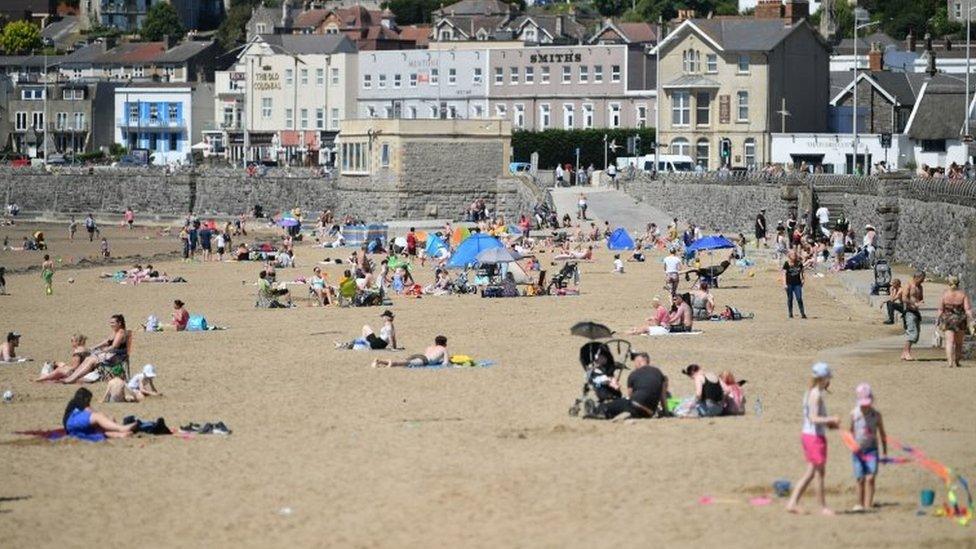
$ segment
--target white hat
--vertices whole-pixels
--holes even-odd
[[[831,378],[832,374],[829,365],[823,362],[819,362],[814,364],[812,368],[812,373],[815,378]]]
[[[152,378],[156,377],[156,373],[154,365],[150,364],[146,364],[143,368],[142,372],[144,376],[148,378]]]

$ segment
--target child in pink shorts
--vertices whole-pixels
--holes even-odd
[[[815,475],[818,481],[816,487],[818,500],[821,506],[821,513],[825,515],[834,514],[826,505],[824,491],[824,481],[827,452],[826,429],[836,429],[839,424],[839,418],[835,416],[828,416],[823,396],[830,384],[832,374],[827,363],[819,362],[812,367],[812,380],[804,398],[803,411],[804,418],[801,439],[805,457],[808,464],[804,474],[795,487],[786,508],[790,513],[802,513],[797,504]]]

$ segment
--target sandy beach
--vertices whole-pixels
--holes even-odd
[[[700,323],[703,335],[628,338],[670,377],[675,396],[689,396],[694,386],[678,371],[691,362],[747,380],[748,415],[698,420],[661,419],[615,423],[573,419],[566,414],[584,379],[576,354],[584,340],[568,334],[573,322],[594,319],[622,333],[647,317],[651,297],[663,293],[660,254],[611,275],[611,254],[600,248],[593,263],[583,263],[582,296],[486,299],[477,296],[393,297],[402,352],[338,351],[332,343],[357,336],[363,323],[379,327],[382,308],[309,307],[304,286],[292,286],[300,307],[284,310],[254,309],[258,263],[154,261],[157,268],[190,283],[122,285],[97,277],[109,267],[99,265],[55,273],[54,295],[46,298],[37,272],[7,275],[8,296],[0,296],[0,332],[22,332],[21,353],[35,362],[0,366],[0,390],[13,390],[13,402],[0,404],[0,530],[6,547],[122,546],[140,543],[151,546],[586,547],[637,544],[822,547],[976,547],[973,526],[961,527],[947,519],[915,515],[921,489],[935,488],[939,502],[945,495],[936,476],[910,464],[885,466],[878,478],[878,511],[832,517],[786,515],[781,498],[765,506],[750,505],[750,498],[770,493],[775,479],[798,479],[804,466],[800,444],[801,402],[813,360],[827,356],[836,375],[826,402],[830,413],[845,417],[854,405],[854,386],[870,381],[890,434],[969,476],[976,472],[973,390],[976,368],[946,369],[942,351],[921,340],[916,363],[899,362],[897,350],[857,352],[860,344],[899,335],[900,326],[883,326],[881,313],[849,294],[834,274],[808,278],[805,295],[809,320],[787,320],[777,265],[765,260],[746,273],[732,267],[714,292],[718,306],[731,305],[756,315],[751,321]],[[234,431],[231,436],[141,437],[101,444],[72,441],[47,442],[16,435],[13,431],[55,428],[75,387],[32,383],[44,360],[67,360],[71,333],[86,333],[92,342],[108,337],[108,315],[122,312],[134,329],[152,313],[167,320],[175,298],[227,331],[199,333],[134,333],[133,367],[156,364],[161,397],[139,404],[94,404],[112,416],[164,417],[170,425],[222,420]],[[450,351],[497,362],[493,367],[456,369],[371,369],[371,360],[419,353],[440,333],[448,337]],[[828,502],[838,513],[854,506],[855,492],[849,453],[836,433],[829,434]],[[179,250],[179,241],[152,228],[129,232],[105,227],[114,255],[147,257]],[[64,225],[47,227],[51,256],[76,259],[99,254],[81,230],[74,243],[66,243]],[[298,269],[279,269],[279,281],[310,275],[312,266],[326,257],[348,257],[348,250],[324,250],[305,244],[298,247]],[[41,253],[2,251],[0,263],[10,270],[40,264]],[[0,228],[15,246],[31,225]],[[334,283],[343,265],[322,267]],[[931,290],[926,305],[934,308],[940,295]],[[760,417],[752,411],[756,396],[764,406]],[[431,280],[430,269],[419,270],[421,284]],[[553,272],[548,253],[540,255],[543,266]],[[812,492],[802,502],[815,510]],[[104,383],[89,387],[100,398]]]

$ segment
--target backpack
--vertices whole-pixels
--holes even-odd
[[[204,316],[198,315],[191,315],[187,323],[186,331],[205,331],[209,330],[207,321]]]

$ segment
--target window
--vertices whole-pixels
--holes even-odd
[[[687,139],[683,138],[677,138],[672,141],[671,146],[671,154],[676,155],[685,156],[689,156],[690,150],[690,145]]]
[[[28,112],[17,112],[15,116],[16,121],[15,125],[15,129],[19,131],[26,131],[28,128]]]
[[[27,101],[44,100],[44,88],[29,88],[27,89],[23,89],[21,95],[21,99]]]
[[[922,140],[922,152],[946,152],[946,139],[928,139],[926,140]]]
[[[483,107],[480,105],[474,105],[473,110],[473,117],[479,119],[483,118]]]
[[[620,65],[611,65],[611,82],[616,83],[621,82],[621,70]]]
[[[84,90],[80,89],[62,89],[62,96],[63,100],[84,100]]]
[[[647,123],[647,105],[638,105],[636,109],[636,123],[638,128],[645,128]]]
[[[366,89],[370,89],[372,84],[372,75],[370,74],[364,74],[363,77],[363,88]]]
[[[390,164],[390,145],[387,143],[383,143],[381,146],[381,168],[389,168]]]
[[[384,107],[383,110],[383,118],[388,119],[394,118],[393,117],[393,112],[391,107]]]
[[[574,126],[574,106],[571,104],[563,104],[563,125],[564,129],[572,129]]]
[[[399,89],[401,87],[402,79],[402,75],[398,73],[394,75],[393,80],[393,88]]]
[[[683,91],[677,91],[672,94],[672,126],[688,126],[690,123],[690,96],[689,92]]]
[[[696,124],[700,126],[706,126],[710,124],[710,94],[707,92],[700,92],[696,94]]]
[[[551,121],[550,110],[550,106],[547,104],[541,104],[540,107],[540,116],[539,129],[547,129],[550,125]]]
[[[294,73],[293,69],[286,69],[285,72],[285,81],[286,85],[293,85],[294,81]]]
[[[479,66],[479,68],[474,68],[472,82],[476,84],[480,84],[482,81],[482,70]]]
[[[566,84],[571,83],[572,77],[572,70],[571,66],[563,65],[562,68],[562,83]]]
[[[178,142],[179,134],[171,133],[169,137],[169,151],[178,151],[179,147]]]
[[[139,103],[128,103],[129,117],[130,121],[137,121],[139,117]]]
[[[519,67],[512,66],[514,67],[510,67],[510,84],[514,85],[519,83]]]
[[[549,66],[543,66],[541,69],[541,83],[546,84],[550,83],[550,70]]]
[[[293,128],[294,119],[293,114],[293,108],[285,108],[285,128]]]
[[[749,58],[748,54],[740,54],[738,57],[738,65],[737,69],[739,74],[748,74],[750,69],[749,66],[750,65]]]
[[[518,104],[514,106],[515,113],[514,116],[514,125],[518,128],[524,128],[525,124],[525,116],[524,105]]]
[[[451,85],[456,85],[457,81],[457,73],[456,68],[449,68],[448,73],[448,84]]]
[[[301,108],[300,111],[300,123],[302,129],[308,129],[308,117],[309,113],[307,108]]]
[[[710,74],[717,74],[718,70],[717,54],[706,54],[706,72]]]
[[[354,142],[352,143],[342,143],[341,148],[341,153],[342,171],[347,172],[365,173],[369,171],[369,157],[368,144],[361,142]]]
[[[527,27],[524,31],[524,41],[529,42],[535,42],[537,39],[537,29],[534,27]]]
[[[331,68],[330,70],[331,80],[331,84],[334,85],[339,85],[340,81],[339,73],[339,69],[337,68]]]
[[[446,109],[448,119],[453,119],[457,118],[457,116],[456,107],[452,105]]]
[[[962,4],[960,1],[956,1],[953,6],[953,19],[958,20],[962,18]]]
[[[439,82],[439,69],[435,68],[432,68],[430,72],[430,84],[433,85],[437,85]]]
[[[415,106],[412,106],[408,107],[408,118],[412,119],[416,119],[417,117],[417,109]]]
[[[256,33],[259,34],[266,34],[267,32],[267,27],[265,23],[257,23],[256,26]]]
[[[387,78],[386,74],[381,74],[379,75],[378,76],[378,80],[377,87],[380,89],[384,89],[386,88]]]
[[[430,117],[434,119],[438,119],[440,117],[439,114],[439,110],[437,105],[434,105],[430,107]]]
[[[137,78],[141,78],[144,77],[144,67],[140,65],[141,66],[137,66],[133,67],[133,76]]]
[[[330,129],[333,130],[338,129],[339,119],[339,108],[332,108],[330,112]]]
[[[175,121],[179,119],[179,105],[175,103],[169,103],[167,109],[167,114],[168,120]]]
[[[526,66],[524,71],[525,81],[526,84],[530,84],[534,83],[534,67],[530,66]]]
[[[495,67],[494,72],[494,82],[496,85],[500,85],[504,83],[504,73],[502,67]]]
[[[414,89],[417,85],[418,79],[418,75],[415,73],[411,73],[409,76],[409,87]]]
[[[370,118],[376,118],[376,114],[375,107],[371,106],[367,106],[367,117]]]
[[[583,104],[583,129],[590,129],[594,127],[594,108],[592,104]]]
[[[149,103],[149,117],[151,122],[158,121],[159,117],[159,109],[157,103]]]
[[[737,94],[738,105],[737,114],[737,120],[741,122],[747,122],[749,118],[749,95],[747,91],[739,91]]]
[[[708,140],[705,138],[700,138],[696,144],[696,164],[706,170],[709,168],[709,158],[710,146]]]
[[[620,127],[621,121],[621,108],[620,104],[616,103],[611,103],[609,106],[609,115],[608,126],[611,128],[615,128]]]
[[[85,120],[85,113],[81,112],[75,112],[74,115],[74,129],[78,130],[82,130],[86,129]]]
[[[747,168],[755,167],[756,163],[756,141],[752,138],[747,138],[744,143],[744,161]]]
[[[56,129],[64,129],[67,125],[67,112],[57,112],[56,115]]]
[[[580,65],[579,70],[579,82],[584,84],[588,82],[588,76],[589,78],[588,69],[588,65]]]
[[[593,70],[593,83],[603,83],[603,69],[602,65],[594,65]]]
[[[148,148],[151,150],[158,150],[159,144],[158,139],[158,135],[155,133],[149,133],[149,141]]]
[[[270,119],[272,115],[273,103],[271,98],[262,98],[262,118],[266,119]]]
[[[319,85],[324,85],[325,77],[324,73],[324,69],[320,68],[316,68],[316,84]]]
[[[302,85],[307,85],[308,83],[308,70],[304,68],[300,70],[300,81]]]
[[[701,65],[700,64],[700,54],[699,50],[689,49],[682,52],[682,60],[683,72],[687,74],[690,73],[696,73],[700,72]]]
[[[82,69],[74,68],[76,69],[72,69],[72,75],[74,79],[78,79],[82,78],[83,73]]]
[[[507,114],[507,109],[505,104],[496,104],[495,111],[496,117],[501,119],[505,119]]]

